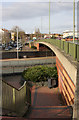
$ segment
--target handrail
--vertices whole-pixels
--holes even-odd
[[[25,86],[26,82],[25,80],[24,84],[17,90],[20,90]]]

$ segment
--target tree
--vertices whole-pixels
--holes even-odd
[[[16,26],[11,30],[14,32],[15,32],[14,38],[15,36],[15,42],[17,39],[17,27],[18,29],[18,39],[20,39],[23,44],[25,41],[26,36],[24,31],[17,26]]]
[[[7,43],[11,40],[11,36],[9,32],[5,31],[4,32],[2,35],[2,43]]]

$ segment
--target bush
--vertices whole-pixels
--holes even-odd
[[[57,76],[57,71],[56,67],[40,66],[36,66],[34,67],[28,68],[28,69],[23,71],[22,75],[25,80],[27,81],[38,82],[47,81],[49,77],[50,78],[54,78],[53,77],[57,79],[58,75]]]
[[[32,47],[31,48],[36,49],[38,48],[34,46],[30,46]]]

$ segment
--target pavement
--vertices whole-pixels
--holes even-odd
[[[44,119],[50,118],[53,119],[57,118],[60,119],[58,118],[62,119],[62,118],[66,119],[70,119],[71,117],[71,109],[68,105],[67,107],[64,101],[63,101],[60,93],[58,88],[54,88],[50,89],[47,87],[43,87],[35,88],[33,87],[31,91],[32,96],[30,97],[32,97],[31,100],[32,100],[31,103],[32,105],[30,110],[26,117],[26,118],[37,119],[39,118]]]

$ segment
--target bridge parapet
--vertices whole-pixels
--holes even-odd
[[[66,53],[66,54],[70,54],[68,55],[72,56],[73,60],[75,60],[79,62],[79,44],[70,42],[68,41],[64,41],[56,39],[44,39],[46,40],[41,40],[37,42],[46,42],[52,44],[50,45],[55,45],[56,46]]]

